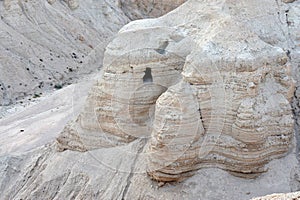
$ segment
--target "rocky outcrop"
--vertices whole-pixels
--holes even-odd
[[[238,13],[242,3],[237,5],[227,1],[205,1],[201,2],[190,0],[174,11],[160,18],[133,22],[122,28],[116,39],[108,46],[105,54],[102,78],[92,89],[85,108],[76,121],[66,128],[57,141],[60,150],[67,149],[85,151],[106,147],[120,146],[140,138],[149,138],[145,154],[148,160],[147,171],[152,178],[159,181],[179,181],[193,174],[198,168],[215,167],[224,169],[237,176],[252,178],[265,171],[265,165],[273,159],[286,155],[292,146],[294,122],[290,103],[294,93],[295,83],[292,78],[292,64],[281,40],[284,36],[279,34],[275,36],[267,27],[261,27],[265,34],[261,34],[258,29],[260,22],[247,22],[248,16],[259,14],[259,10],[254,11],[250,8],[243,13]],[[271,2],[265,1],[271,10],[275,7]],[[269,15],[268,21],[277,19]]]
[[[140,48],[144,45],[143,41],[133,43],[128,39],[135,36],[136,32],[128,32],[120,33],[121,38],[116,38],[107,48],[105,55],[104,66],[102,78],[91,90],[85,107],[75,123],[69,124],[58,139],[59,149],[74,149],[74,145],[69,145],[76,141],[76,144],[81,144],[79,149],[84,150],[113,146],[127,143],[139,137],[148,137],[151,133],[155,102],[160,95],[169,87],[175,84],[181,80],[181,74],[184,63],[184,55],[189,54],[189,48],[181,50],[180,54],[175,52],[171,53],[167,53],[165,49],[167,46],[176,49],[178,45],[184,43],[182,33],[170,28],[162,29],[158,28],[154,28],[150,31],[154,34],[149,35],[149,40],[154,41],[156,37],[161,39],[147,48]],[[126,49],[127,53],[123,53],[123,49]],[[74,135],[75,139],[71,139]],[[122,45],[121,49],[119,45]]]
[[[201,138],[206,134],[202,123],[200,110],[197,98],[193,94],[193,90],[187,82],[180,82],[180,83],[169,88],[167,92],[163,93],[158,99],[156,103],[153,131],[151,136],[150,145],[148,152],[148,174],[156,180],[165,182],[170,181],[179,181],[194,174],[198,168],[196,163],[199,161],[199,153],[201,149]]]
[[[24,111],[0,120],[0,168],[0,199],[206,199],[216,199],[233,200],[248,199],[269,194],[296,191],[300,189],[298,149],[294,147],[293,123],[289,101],[293,99],[292,106],[295,118],[299,118],[299,19],[299,0],[288,4],[274,0],[235,1],[207,0],[201,1],[191,0],[174,11],[160,18],[136,21],[124,27],[112,43],[107,47],[101,79],[94,85],[83,110],[75,121],[68,124],[57,140],[58,146],[39,147],[52,141],[72,116],[77,114],[84,100],[85,92],[89,86],[85,86],[80,89],[74,85],[66,87]],[[69,16],[70,10],[65,3],[58,1],[51,5],[44,1],[46,9],[62,9],[63,16]],[[80,0],[80,6],[70,14],[79,14],[88,2]],[[235,176],[254,178],[263,171],[268,171],[258,178],[251,180]],[[292,76],[298,80],[294,94]],[[90,58],[102,60],[95,51],[96,55]],[[299,129],[296,123],[296,138]],[[86,69],[94,65],[84,65]],[[159,182],[152,181],[148,175]],[[170,181],[179,181],[174,183],[164,183]]]
[[[149,173],[155,179],[161,181],[180,180],[181,175],[202,167],[219,167],[225,169],[238,176],[249,177],[254,177],[265,170],[264,165],[272,159],[285,154],[289,149],[293,134],[293,123],[291,108],[289,102],[293,96],[294,86],[287,57],[283,51],[267,45],[256,36],[242,27],[231,26],[230,18],[225,27],[221,25],[219,32],[213,36],[209,34],[210,41],[202,46],[202,50],[196,50],[187,58],[183,72],[183,81],[187,83],[185,89],[190,88],[190,96],[199,99],[193,105],[194,112],[199,111],[198,119],[201,120],[201,125],[192,128],[194,137],[199,139],[199,152],[195,150],[193,139],[184,142],[187,147],[183,154],[180,142],[169,143],[169,130],[176,124],[185,125],[184,115],[190,112],[177,102],[175,110],[183,107],[182,113],[173,114],[170,120],[174,122],[177,118],[181,119],[181,123],[174,123],[153,132],[151,138],[152,146],[149,151],[150,157],[150,165],[155,165],[154,171],[150,168]],[[190,138],[191,131],[189,127],[173,131],[173,141],[185,137]],[[169,165],[165,164],[168,152],[177,153],[177,160]],[[198,153],[198,159],[189,160],[194,153]],[[201,132],[196,132],[203,126],[205,131],[200,138]],[[170,112],[160,113],[161,118]],[[164,105],[170,106],[171,99]],[[151,149],[160,149],[157,153]],[[173,88],[182,87],[176,84]],[[163,95],[156,101],[159,103]],[[158,116],[158,123],[162,123]],[[183,166],[185,170],[178,170]],[[174,92],[173,97],[179,94]],[[187,151],[194,150],[192,154]],[[157,104],[157,108],[162,105]],[[156,161],[160,158],[161,162]],[[232,30],[231,33],[227,28]]]

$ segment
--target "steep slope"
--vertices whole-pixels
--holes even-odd
[[[0,106],[7,105],[14,103],[22,103],[35,97],[41,96],[44,92],[55,88],[59,88],[75,82],[84,75],[98,71],[102,65],[104,49],[120,28],[135,17],[130,18],[127,16],[129,12],[141,12],[138,18],[145,18],[164,14],[178,6],[185,1],[178,1],[177,3],[167,4],[171,2],[151,2],[137,1],[133,2],[116,0],[100,1],[85,1],[69,0],[65,1],[45,0],[24,1],[16,0],[6,0],[0,2],[0,11],[1,15],[0,22],[0,49],[1,53],[0,62]],[[152,7],[155,6],[155,11],[144,12],[144,9]]]
[[[0,61],[0,105],[7,105],[16,102],[20,103],[32,98],[40,96],[45,90],[49,90],[73,83],[79,78],[84,75],[99,70],[102,65],[103,54],[105,47],[119,29],[129,21],[114,1],[83,1],[77,9],[71,11],[64,1],[51,2],[51,5],[45,0],[24,1],[14,0],[0,2],[0,11],[1,15],[0,24],[0,50],[1,54]]]

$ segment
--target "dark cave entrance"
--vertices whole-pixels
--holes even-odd
[[[153,81],[152,73],[151,72],[151,68],[148,68],[147,66],[145,73],[145,74],[143,78],[143,83],[152,83]]]

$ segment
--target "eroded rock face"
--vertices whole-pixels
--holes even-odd
[[[0,1],[0,11],[1,15],[0,22],[0,50],[1,54],[0,63],[0,106],[2,106],[29,101],[35,99],[32,97],[44,95],[46,91],[48,91],[68,85],[77,81],[83,76],[96,71],[102,66],[104,49],[113,37],[122,26],[130,21],[119,8],[110,1],[87,1],[81,2],[79,7],[75,10],[69,9],[64,1],[50,1],[51,5],[45,0],[22,1],[14,0]],[[67,1],[71,7],[76,8],[76,1]]]
[[[167,13],[181,5],[183,3],[187,1],[185,0],[156,0],[152,1],[142,0],[119,0],[119,5],[120,7],[129,18],[133,20],[137,19],[141,19],[146,17],[159,17]]]
[[[43,95],[47,91],[65,86],[73,83],[83,76],[99,70],[102,66],[104,49],[120,28],[131,20],[126,15],[127,10],[139,12],[144,14],[139,17],[151,17],[152,13],[141,11],[146,7],[135,6],[138,2],[128,5],[126,0],[124,10],[116,0],[100,1],[56,0],[36,0],[30,1],[8,0],[2,0],[0,3],[0,11],[1,15],[0,22],[0,50],[2,56],[0,62],[0,107],[17,103],[20,104],[33,100],[33,97]],[[164,14],[180,4],[179,2],[170,4],[171,6],[165,11],[160,14]],[[156,10],[161,8],[156,6],[155,16],[160,15]],[[12,80],[10,77],[16,77]]]
[[[246,20],[245,16],[259,14],[250,9],[244,13],[237,13],[243,3],[236,5],[229,1],[205,1],[201,2],[190,0],[175,11],[158,19],[132,22],[121,30],[117,38],[108,46],[105,56],[102,80],[94,86],[87,102],[86,107],[75,123],[70,124],[72,128],[66,128],[58,141],[58,146],[61,150],[68,149],[75,150],[79,149],[83,151],[105,147],[122,145],[141,137],[150,137],[146,151],[148,162],[148,174],[154,179],[160,181],[179,181],[191,175],[198,169],[208,167],[217,167],[228,171],[237,176],[252,178],[265,171],[264,166],[274,158],[278,158],[288,153],[293,139],[293,121],[290,103],[294,93],[295,84],[291,76],[292,66],[289,57],[284,48],[280,48],[282,35],[275,35],[265,27],[265,34],[261,35],[255,24]],[[265,4],[272,8],[272,3],[266,0]],[[274,40],[270,41],[271,36]]]
[[[203,1],[199,5],[197,1],[189,2],[175,12],[158,19],[133,22],[122,29],[114,42],[110,44],[105,57],[105,73],[110,79],[96,83],[91,92],[85,108],[75,122],[69,124],[59,139],[60,150],[68,149],[72,151],[57,152],[51,146],[21,154],[16,149],[21,144],[26,146],[20,150],[30,149],[49,133],[55,135],[59,130],[50,125],[54,122],[64,124],[63,116],[72,114],[69,102],[72,92],[67,87],[29,112],[16,115],[0,122],[0,128],[5,139],[1,147],[0,166],[0,191],[2,199],[207,199],[228,199],[233,200],[248,199],[278,192],[282,193],[299,190],[299,164],[296,158],[297,153],[295,149],[285,157],[268,162],[273,158],[284,155],[291,143],[289,108],[287,102],[293,87],[288,70],[291,64],[293,77],[298,80],[293,103],[295,117],[299,118],[299,32],[299,1],[288,4],[272,0],[254,1]],[[183,63],[178,70],[179,80],[172,75],[173,85],[166,88],[156,87],[159,74],[171,75],[159,66],[172,70],[176,62]],[[234,177],[225,171],[216,168],[222,168],[243,177],[252,177],[262,172],[263,166],[268,172],[256,179],[251,181]],[[167,184],[161,188],[147,176],[145,168],[150,176],[159,181],[178,181],[195,174],[184,182]],[[146,131],[139,134],[127,132],[133,122],[138,125],[137,129]],[[80,106],[83,99],[79,95],[74,98],[74,105]],[[10,155],[6,154],[6,140],[11,145],[17,144],[14,148],[9,148]],[[54,116],[49,112],[61,105],[63,107]],[[60,5],[59,1],[51,7],[48,3],[42,4],[52,9]],[[101,129],[106,125],[115,128],[106,132]],[[123,117],[118,121],[105,116],[119,117],[114,112]],[[17,132],[23,128],[24,121],[28,125],[22,133]],[[70,11],[63,2],[63,11]],[[115,92],[120,100],[111,97]],[[44,113],[50,118],[46,122]],[[83,8],[81,3],[76,12]],[[115,130],[125,130],[116,134]],[[61,93],[65,100],[61,102]],[[115,101],[108,101],[105,96]],[[132,142],[127,138],[132,135]],[[165,85],[166,80],[159,81]],[[132,71],[130,63],[134,63]],[[69,109],[63,108],[65,103]],[[38,126],[43,121],[43,127]],[[102,91],[110,93],[104,95]],[[59,104],[52,104],[57,100]],[[127,124],[123,122],[130,119]],[[112,80],[113,84],[106,81]],[[100,118],[104,120],[102,125]]]
[[[145,40],[140,40],[132,43],[130,39],[137,33],[134,31],[124,32],[109,45],[105,54],[104,67],[102,78],[92,89],[88,98],[85,108],[76,121],[67,127],[58,139],[59,149],[73,149],[74,140],[70,138],[70,131],[76,135],[77,139],[75,140],[77,144],[82,143],[80,149],[85,150],[93,149],[101,147],[115,146],[132,141],[138,137],[147,137],[151,134],[155,103],[158,97],[169,87],[178,83],[181,79],[181,73],[185,61],[185,57],[190,51],[187,40],[180,30],[169,28],[153,28],[150,35],[146,31],[148,43],[147,48],[144,48]],[[176,50],[172,53],[166,51],[166,47]],[[180,44],[188,47],[184,49],[177,49]],[[93,137],[88,136],[93,132]],[[160,39],[154,43],[155,39]]]

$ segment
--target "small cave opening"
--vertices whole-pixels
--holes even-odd
[[[152,71],[151,73],[151,68],[146,68],[144,77],[143,78],[143,82],[146,83],[152,83],[153,82]]]

